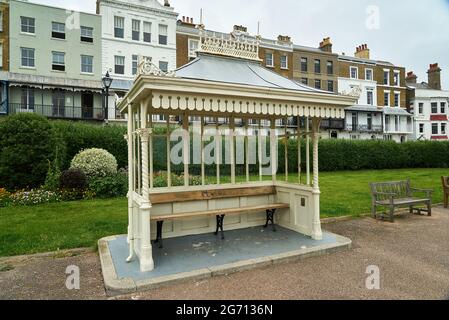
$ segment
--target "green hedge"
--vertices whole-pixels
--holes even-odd
[[[127,144],[124,138],[126,127],[122,125],[108,125],[66,121],[39,121],[39,116],[33,115],[21,115],[14,119],[19,123],[12,125],[12,121],[5,121],[10,117],[0,120],[0,131],[2,135],[3,143],[0,152],[4,161],[0,161],[2,166],[3,178],[15,172],[14,163],[20,165],[25,171],[18,174],[12,181],[16,183],[16,187],[34,186],[44,181],[47,169],[47,162],[53,160],[56,145],[60,154],[61,170],[68,169],[71,160],[80,150],[90,148],[102,148],[108,151],[116,157],[119,168],[127,168]],[[391,141],[372,141],[338,140],[322,139],[320,143],[319,159],[320,171],[414,168],[449,168],[449,142],[424,141],[399,144]],[[166,171],[166,139],[162,136],[154,137],[154,171]],[[289,172],[297,172],[297,140],[289,140],[288,146]],[[279,142],[279,173],[284,172],[284,140]],[[212,176],[216,174],[215,165],[206,166],[206,174]],[[27,154],[32,157],[35,165],[31,166],[22,161]],[[230,165],[222,165],[220,169],[222,175],[229,175]],[[200,166],[196,165],[189,168],[192,174],[200,175]],[[172,172],[182,173],[183,165],[172,165]],[[303,166],[305,166],[305,141],[301,141]],[[237,165],[237,174],[244,174],[244,165]],[[257,174],[259,165],[250,165],[252,174]],[[154,131],[160,134],[165,133],[163,128],[159,128]],[[43,130],[47,123],[51,123],[52,131],[47,127]],[[14,185],[2,183],[10,189],[14,188]],[[33,177],[28,177],[28,172],[33,172]],[[36,124],[36,128],[28,127]],[[52,136],[48,136],[48,132],[52,132]]]

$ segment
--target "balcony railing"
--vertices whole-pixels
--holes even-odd
[[[345,124],[343,119],[325,119],[321,121],[321,129],[338,129],[342,130],[345,128]]]
[[[104,117],[102,108],[98,108],[83,106],[46,105],[38,104],[25,104],[9,103],[9,110],[11,114],[18,113],[35,113],[50,118],[68,119],[99,120],[104,120]]]
[[[370,132],[374,133],[378,132],[379,133],[383,132],[383,130],[382,125],[370,125],[372,126],[366,125],[354,125],[348,124],[346,125],[346,129],[347,131],[358,132]]]

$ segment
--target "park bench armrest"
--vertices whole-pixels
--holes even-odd
[[[426,189],[414,188],[410,188],[411,193],[412,192],[415,192],[426,193],[427,197],[429,197],[429,199],[434,191],[435,190],[430,189]]]

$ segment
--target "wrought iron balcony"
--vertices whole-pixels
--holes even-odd
[[[49,118],[67,119],[86,120],[97,120],[101,121],[104,120],[104,116],[102,108],[88,107],[84,106],[52,105],[32,104],[10,103],[9,106],[9,111],[11,114],[20,113],[34,113],[42,115]]]
[[[383,132],[383,128],[382,125],[356,125],[348,124],[346,125],[346,129],[347,131],[358,132],[366,132],[377,133],[381,133]]]
[[[343,130],[345,127],[345,123],[343,119],[325,119],[321,121],[321,129],[336,129]]]

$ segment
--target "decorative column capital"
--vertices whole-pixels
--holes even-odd
[[[136,130],[136,134],[139,135],[143,142],[144,141],[148,141],[150,136],[152,133],[152,129],[150,128],[141,128]]]
[[[128,134],[125,134],[124,136],[124,140],[128,142],[129,138],[128,140]]]

